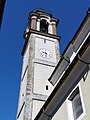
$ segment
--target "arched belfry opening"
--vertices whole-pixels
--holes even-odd
[[[40,31],[46,33],[48,33],[48,22],[44,19],[43,18],[40,22]]]

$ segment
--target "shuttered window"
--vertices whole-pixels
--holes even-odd
[[[80,96],[79,87],[77,87],[74,91],[69,98],[70,101],[71,99],[73,112],[74,120],[77,120],[82,113],[83,113],[83,109],[81,100]]]

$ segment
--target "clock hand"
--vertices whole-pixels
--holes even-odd
[[[45,55],[46,58],[47,56],[47,52],[43,51],[43,52]]]

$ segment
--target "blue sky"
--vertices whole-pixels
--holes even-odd
[[[21,73],[22,63],[22,59],[21,52],[24,44],[23,33],[27,25],[29,12],[34,10],[38,8],[41,8],[50,11],[53,15],[55,17],[60,19],[60,23],[58,24],[57,31],[58,35],[62,36],[60,44],[61,54],[65,48],[70,40],[71,40],[86,14],[86,12],[90,5],[90,0],[67,0],[69,1],[63,0],[17,0],[7,0],[6,2],[3,19],[2,26],[0,33],[0,79],[0,120],[15,120],[17,108],[18,101],[19,89]]]

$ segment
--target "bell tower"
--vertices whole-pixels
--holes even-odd
[[[24,45],[22,52],[23,58],[22,73],[21,77],[20,92],[18,105],[17,118],[15,119],[20,120],[34,120],[35,117],[38,113],[40,109],[43,105],[52,91],[54,87],[52,85],[48,80],[51,74],[60,58],[59,43],[60,38],[57,34],[56,32],[56,28],[58,24],[58,19],[54,18],[51,14],[45,11],[41,10],[37,10],[29,13],[28,22],[27,27],[24,33],[25,42]]]

